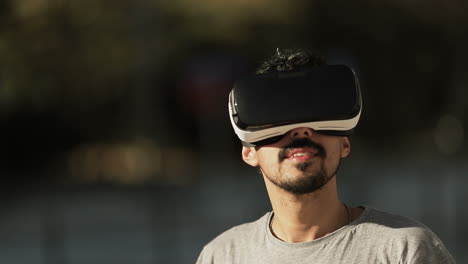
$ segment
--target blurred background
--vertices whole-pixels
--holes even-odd
[[[261,177],[239,159],[241,146],[231,129],[227,113],[227,96],[234,80],[251,71],[278,48],[305,47],[321,52],[330,62],[355,66],[361,78],[364,107],[360,125],[352,137],[352,155],[344,161],[338,177],[341,198],[351,205],[365,205],[412,217],[426,224],[441,238],[459,263],[468,263],[467,191],[468,63],[467,2],[458,0],[440,1],[315,1],[179,0],[166,1],[152,0],[117,1],[105,0],[4,0],[0,3],[0,202],[0,263],[194,263],[202,247],[222,231],[234,225],[255,220],[271,209]]]

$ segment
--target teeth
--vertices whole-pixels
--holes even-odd
[[[307,153],[296,153],[292,156],[294,157],[298,157],[307,155]]]

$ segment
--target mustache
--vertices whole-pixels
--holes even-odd
[[[303,148],[307,147],[315,149],[317,151],[316,155],[323,158],[327,155],[326,154],[324,147],[320,144],[308,138],[300,138],[302,139],[297,139],[293,141],[280,150],[278,156],[280,162],[284,160],[289,157],[288,156],[289,152],[296,148]]]

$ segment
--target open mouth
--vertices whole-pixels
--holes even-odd
[[[289,151],[288,151],[286,155],[286,159],[290,160],[303,161],[314,158],[317,154],[318,150],[317,150],[313,148],[296,148]]]
[[[318,157],[324,158],[327,155],[322,145],[318,144],[319,143],[314,142],[307,138],[298,139],[293,141],[280,150],[278,154],[278,159],[280,162],[284,160],[301,161],[306,161],[313,158]]]

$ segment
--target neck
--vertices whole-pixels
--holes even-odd
[[[272,206],[274,212],[274,216],[271,228],[276,237],[284,241],[294,243],[312,241],[332,232],[349,223],[351,218],[349,209],[338,199],[336,184],[336,177],[333,177],[330,181],[319,190],[309,194],[298,195],[292,194],[281,189],[272,183],[265,177],[265,181]]]

